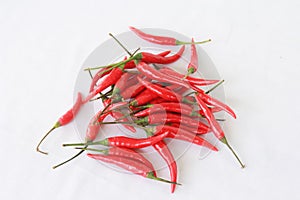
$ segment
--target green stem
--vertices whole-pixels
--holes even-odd
[[[115,36],[111,33],[108,34],[123,48],[130,57],[133,57],[131,56],[135,55],[130,52],[129,51]]]
[[[181,185],[180,183],[175,182],[171,181],[158,177],[154,176],[153,172],[149,172],[146,177],[150,179],[153,179],[154,180],[163,182],[172,184]]]
[[[209,42],[211,42],[211,39],[207,39],[209,40],[206,40],[198,42],[186,42],[177,40],[176,43],[176,45],[180,45],[191,44],[203,44]]]
[[[101,149],[103,150],[92,148],[86,148],[76,147],[75,149],[83,150],[87,151],[85,150],[90,151],[99,152],[104,154],[107,155],[109,150],[107,149]]]
[[[239,158],[233,149],[229,144],[226,138],[224,136],[220,141],[224,143],[226,146],[227,144],[227,146],[231,151],[235,157],[238,161],[241,166],[241,168],[245,168],[245,166]]]
[[[46,155],[48,155],[48,152],[45,152],[39,149],[39,148],[42,143],[51,132],[55,129],[61,126],[59,122],[56,122],[54,126],[45,134],[38,144],[36,148],[36,151]]]
[[[69,159],[59,164],[52,167],[53,169],[57,169],[56,168],[61,166],[69,162],[74,159],[80,155],[85,151],[83,150],[82,150]],[[85,146],[85,147],[86,148],[88,145]]]
[[[220,81],[214,86],[205,92],[205,94],[207,94],[211,92],[219,86],[225,81],[223,80]]]

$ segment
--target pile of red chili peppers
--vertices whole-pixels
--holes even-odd
[[[209,92],[222,83],[218,80],[210,80],[190,76],[198,70],[198,55],[196,45],[211,41],[194,42],[194,38],[189,42],[180,41],[175,38],[148,34],[130,26],[131,31],[144,40],[161,45],[182,45],[177,52],[173,53],[169,50],[155,54],[143,51],[132,53],[125,49],[129,55],[119,62],[105,66],[85,69],[89,71],[97,70],[92,77],[88,95],[84,97],[79,93],[76,101],[72,108],[62,115],[37,146],[37,151],[47,154],[39,148],[43,140],[55,129],[71,122],[76,116],[82,105],[95,100],[101,101],[103,108],[91,118],[86,131],[85,143],[63,144],[63,146],[74,146],[81,151],[73,157],[62,163],[53,167],[55,168],[70,161],[85,151],[89,151],[88,157],[117,166],[138,175],[171,184],[171,192],[173,193],[176,185],[180,185],[177,180],[177,164],[167,142],[174,139],[180,140],[207,148],[213,151],[218,151],[217,147],[212,144],[202,136],[211,132],[218,140],[227,145],[243,169],[244,165],[230,146],[220,125],[214,114],[223,110],[236,119],[234,111],[227,105],[209,95]],[[114,136],[95,141],[102,126],[111,124],[120,124],[133,133],[138,129],[145,130],[145,138],[135,138],[122,135]],[[164,160],[169,168],[170,180],[159,178],[151,162],[138,151],[146,147],[152,147]],[[186,68],[186,74],[179,73],[167,65],[178,61],[188,46],[190,53],[190,60],[187,66],[180,66]],[[201,87],[211,85],[211,89],[205,92]],[[115,121],[104,121],[109,114]],[[97,146],[102,148],[90,148],[90,146]],[[117,38],[110,34],[119,44]]]

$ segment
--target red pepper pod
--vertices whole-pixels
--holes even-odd
[[[223,110],[229,114],[234,118],[236,118],[236,114],[234,112],[230,107],[216,99],[202,92],[199,92],[197,96],[203,100],[206,104],[217,107],[221,108]]]
[[[138,81],[143,85],[150,91],[157,96],[158,96],[165,99],[169,101],[173,101],[174,102],[180,101],[180,96],[175,95],[175,93],[170,90],[167,89],[155,84],[149,82],[138,77]]]
[[[91,99],[96,95],[104,90],[110,86],[114,85],[120,78],[123,74],[124,73],[122,68],[120,67],[116,67],[118,68],[114,68],[101,82],[93,91],[89,93],[89,94],[84,101],[84,103],[88,102]]]
[[[66,112],[63,116],[59,118],[57,123],[59,123],[59,126],[62,126],[67,124],[73,120],[75,115],[76,115],[81,107],[82,103],[83,104],[82,100],[82,96],[80,92],[78,92],[76,101],[72,108]]]
[[[99,114],[103,111],[99,111],[90,121],[87,129],[86,132],[85,140],[88,142],[93,141],[97,136],[101,126],[102,125],[97,122],[102,122],[107,116],[109,113],[110,112],[105,113],[102,115]]]
[[[154,93],[147,89],[145,90],[136,96],[130,103],[130,105],[135,106],[140,106],[146,104],[150,101],[158,97],[158,96],[154,94]]]
[[[138,138],[140,139],[135,138],[131,138],[123,136],[121,136],[111,137],[97,143],[96,141],[95,144],[99,144],[109,146],[123,147],[130,148],[134,148],[134,149],[147,147],[152,145],[160,141],[168,135],[167,131],[166,133],[159,134],[146,138]]]
[[[192,74],[197,71],[198,67],[198,56],[195,44],[194,45],[194,40],[192,37],[191,52],[191,57],[188,67],[188,75],[191,74]]]

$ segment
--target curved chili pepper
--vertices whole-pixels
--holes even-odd
[[[136,66],[136,67],[139,72],[152,80],[156,80],[162,82],[171,83],[173,84],[182,86],[186,88],[189,88],[189,85],[181,79],[175,78],[172,77],[167,74],[162,73],[159,71],[154,69],[144,62],[139,62]]]
[[[202,92],[199,92],[197,96],[203,100],[206,104],[213,106],[218,107],[223,110],[229,114],[234,118],[236,118],[236,114],[234,112],[230,107],[216,99]]]
[[[82,104],[83,104],[82,100],[82,96],[80,92],[78,92],[76,101],[72,108],[68,110],[65,114],[61,116],[51,129],[45,134],[38,144],[36,148],[37,151],[39,152],[47,155],[49,153],[40,150],[39,148],[42,143],[45,139],[53,130],[57,128],[65,125],[71,122],[74,118],[80,109]]]
[[[158,142],[151,146],[155,147],[154,148],[161,156],[165,161],[166,162],[169,169],[170,175],[170,180],[173,182],[177,182],[177,165],[171,152],[168,147],[164,141],[159,141],[161,142]],[[171,193],[174,193],[176,185],[174,184],[172,184],[171,187]]]
[[[130,102],[130,105],[135,106],[139,106],[143,105],[156,98],[157,98],[157,95],[153,94],[154,93],[147,89],[142,92],[134,99]]]
[[[138,161],[150,168],[153,172],[156,177],[156,173],[152,164],[152,163],[141,154],[137,152],[133,149],[118,147],[111,147],[107,149],[101,149],[103,150],[98,149],[88,148],[78,148],[76,149],[81,149],[98,152],[105,154],[103,155],[117,156],[122,157],[129,158],[133,160]]]
[[[153,84],[149,82],[138,77],[138,81],[142,84],[150,91],[157,96],[158,96],[165,99],[169,101],[176,101],[174,102],[180,101],[180,99],[181,97],[174,94],[172,91],[162,87],[158,85]]]
[[[101,68],[94,76],[90,85],[89,93],[90,91],[91,93],[94,89],[94,88],[99,80],[106,75],[109,74],[109,71],[106,71],[110,68],[108,67],[104,68]]]
[[[147,166],[137,161],[123,157],[110,155],[92,154],[88,153],[87,156],[89,156],[91,158],[115,165],[133,173],[144,177],[147,178],[163,182],[175,184],[181,185],[180,184],[170,181],[157,177],[155,177],[153,171]]]
[[[120,136],[110,137],[100,141],[91,142],[83,143],[67,144],[63,144],[63,146],[76,146],[91,145],[95,145],[112,146],[117,147],[136,148],[142,148],[150,146],[160,141],[168,135],[167,131],[166,133],[159,134],[146,138],[131,138],[123,136]]]
[[[147,109],[141,111],[133,115],[136,117],[143,117],[148,115],[151,113],[159,112],[163,111],[179,113],[185,115],[192,116],[194,112],[192,107],[189,105],[181,103],[169,102],[163,102],[159,104],[149,104],[145,106]]]
[[[197,71],[198,67],[198,56],[195,44],[194,45],[194,40],[192,37],[191,52],[191,57],[188,67],[188,71],[187,75],[188,77],[191,73],[192,74]]]
[[[180,123],[185,124],[192,127],[198,127],[204,130],[205,131],[210,131],[210,129],[207,125],[200,121],[183,115],[181,115],[170,113],[166,112],[168,113],[154,113],[143,118],[141,118],[135,121],[136,123],[141,124],[155,124],[174,123]]]
[[[84,101],[85,104],[87,102],[96,95],[104,90],[110,86],[115,84],[120,78],[123,74],[123,67],[116,67],[106,76],[96,88],[91,92],[89,94]]]
[[[170,126],[166,125],[159,125],[155,127],[155,130],[159,130],[162,132],[168,131],[169,133],[170,134],[166,137],[168,138],[172,138],[185,141],[190,142],[194,144],[208,148],[214,151],[218,151],[218,149],[213,145],[209,142],[203,138],[196,135],[190,132],[183,129]]]
[[[210,80],[198,78],[193,77],[189,76],[184,79],[190,84],[201,86],[204,86],[217,83],[219,81],[217,80]],[[175,70],[172,69],[167,67],[164,67],[159,70],[161,72],[177,78],[179,79],[183,79],[185,76],[185,75],[175,71]]]
[[[143,39],[152,43],[163,45],[169,45],[173,46],[176,45],[191,44],[190,42],[186,42],[180,41],[175,38],[163,36],[158,36],[145,33],[138,29],[134,27],[130,26],[130,30],[132,31],[138,36]],[[202,44],[210,41],[212,40],[205,40],[207,41],[196,42],[193,44]]]
[[[200,108],[202,109],[205,116],[215,136],[222,142],[227,145],[238,161],[242,168],[246,167],[245,166],[241,161],[232,148],[229,144],[221,127],[217,121],[215,119],[213,114],[209,108],[208,110],[208,108],[203,100],[202,101],[201,95],[196,95],[196,99]]]

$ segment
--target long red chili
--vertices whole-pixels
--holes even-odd
[[[190,61],[188,67],[188,71],[187,75],[193,74],[193,73],[197,71],[198,67],[198,56],[196,47],[194,43],[194,39],[192,37],[191,52],[191,56]]]
[[[198,120],[196,120],[187,116],[177,114],[169,113],[154,113],[150,115],[149,115],[146,117],[137,119],[135,122],[139,124],[155,124],[174,123],[180,123],[188,125],[192,127],[199,127],[204,130],[206,131],[210,131],[210,129],[207,125],[202,122]]]
[[[169,133],[170,134],[166,137],[168,138],[172,138],[185,141],[190,142],[194,144],[208,148],[214,151],[218,151],[218,149],[213,145],[209,142],[203,138],[196,135],[190,132],[183,129],[170,126],[166,125],[160,125],[156,126],[154,131],[156,132],[158,130],[162,132],[164,132],[168,131]]]
[[[211,80],[203,79],[189,76],[184,79],[190,84],[201,86],[204,86],[217,83],[219,81],[217,80]],[[175,71],[175,70],[172,69],[167,67],[164,67],[159,70],[161,72],[177,78],[179,79],[183,79],[185,76],[185,75]]]
[[[143,91],[145,88],[142,84],[138,82],[138,83],[127,88],[126,88],[122,91],[121,92],[120,96],[125,100],[127,99],[136,97],[139,93]]]
[[[148,34],[134,27],[130,26],[130,30],[132,31],[138,36],[143,39],[152,43],[163,45],[173,45],[171,46],[177,45],[190,44],[190,42],[185,42],[177,40],[176,38],[163,36],[158,36],[150,34]],[[194,44],[202,44],[210,41],[212,40],[207,40],[205,41],[197,42]]]
[[[38,152],[45,154],[49,154],[48,153],[40,150],[39,148],[42,143],[45,139],[53,130],[57,128],[65,125],[71,122],[74,118],[80,109],[82,104],[83,104],[82,97],[82,96],[80,92],[78,92],[76,101],[74,105],[73,105],[71,109],[69,109],[66,113],[62,115],[54,125],[44,136],[40,141],[37,146],[36,149]]]
[[[111,148],[103,149],[84,148],[79,148],[77,149],[82,149],[92,151],[103,153],[105,155],[116,156],[128,158],[138,161],[144,164],[149,167],[156,177],[156,174],[153,166],[152,163],[141,154],[137,152],[133,149],[118,147],[109,147]]]
[[[164,141],[160,141],[151,146],[155,147],[154,148],[161,156],[165,161],[166,162],[169,169],[170,175],[170,180],[173,182],[177,182],[177,165],[175,160],[171,152],[168,147]],[[174,184],[172,184],[171,187],[171,192],[174,193],[176,185]]]
[[[170,124],[170,126],[182,129],[194,134],[201,135],[206,134],[210,132],[210,130],[204,129],[203,129],[200,127],[194,127],[187,125],[189,124],[172,123],[168,123],[169,126]]]
[[[133,99],[130,103],[130,105],[134,106],[138,106],[143,105],[154,99],[158,97],[157,95],[153,94],[154,93],[147,89],[146,89]]]
[[[175,184],[179,184],[171,181],[166,180],[155,176],[153,172],[149,167],[139,162],[125,157],[109,155],[95,154],[90,154],[90,153],[86,155],[89,156],[91,158],[115,165],[133,173],[144,177],[147,178],[163,182]]]
[[[131,138],[123,136],[120,136],[110,137],[100,141],[91,142],[83,143],[67,144],[63,144],[63,146],[74,146],[93,145],[97,145],[110,146],[119,147],[134,148],[134,149],[147,147],[152,145],[160,141],[168,135],[167,131],[166,133],[159,134],[146,138]]]
[[[222,142],[228,146],[228,147],[232,152],[240,164],[243,169],[245,166],[241,161],[232,148],[229,144],[221,127],[217,121],[215,119],[213,114],[210,109],[206,106],[205,102],[204,102],[199,94],[197,96],[196,94],[196,99],[200,108],[202,109],[205,117],[210,125],[212,131],[217,138]]]
[[[96,95],[104,90],[110,86],[114,85],[120,78],[123,74],[123,67],[116,67],[106,76],[96,88],[91,92],[89,94],[84,101],[84,104]]]
[[[217,107],[221,108],[223,110],[229,114],[234,118],[236,118],[236,115],[232,109],[227,105],[212,97],[208,95],[203,92],[199,92],[197,96],[203,100],[206,104]]]
[[[142,84],[150,91],[157,96],[158,96],[165,99],[169,101],[171,101],[175,102],[180,101],[181,96],[178,96],[172,91],[162,87],[156,84],[153,84],[149,82],[138,77],[138,81]]]
[[[159,71],[157,70],[156,70],[144,62],[139,62],[136,67],[139,72],[152,80],[156,80],[160,82],[172,83],[173,84],[182,86],[186,88],[189,88],[189,84],[188,84],[181,79],[175,78]]]

